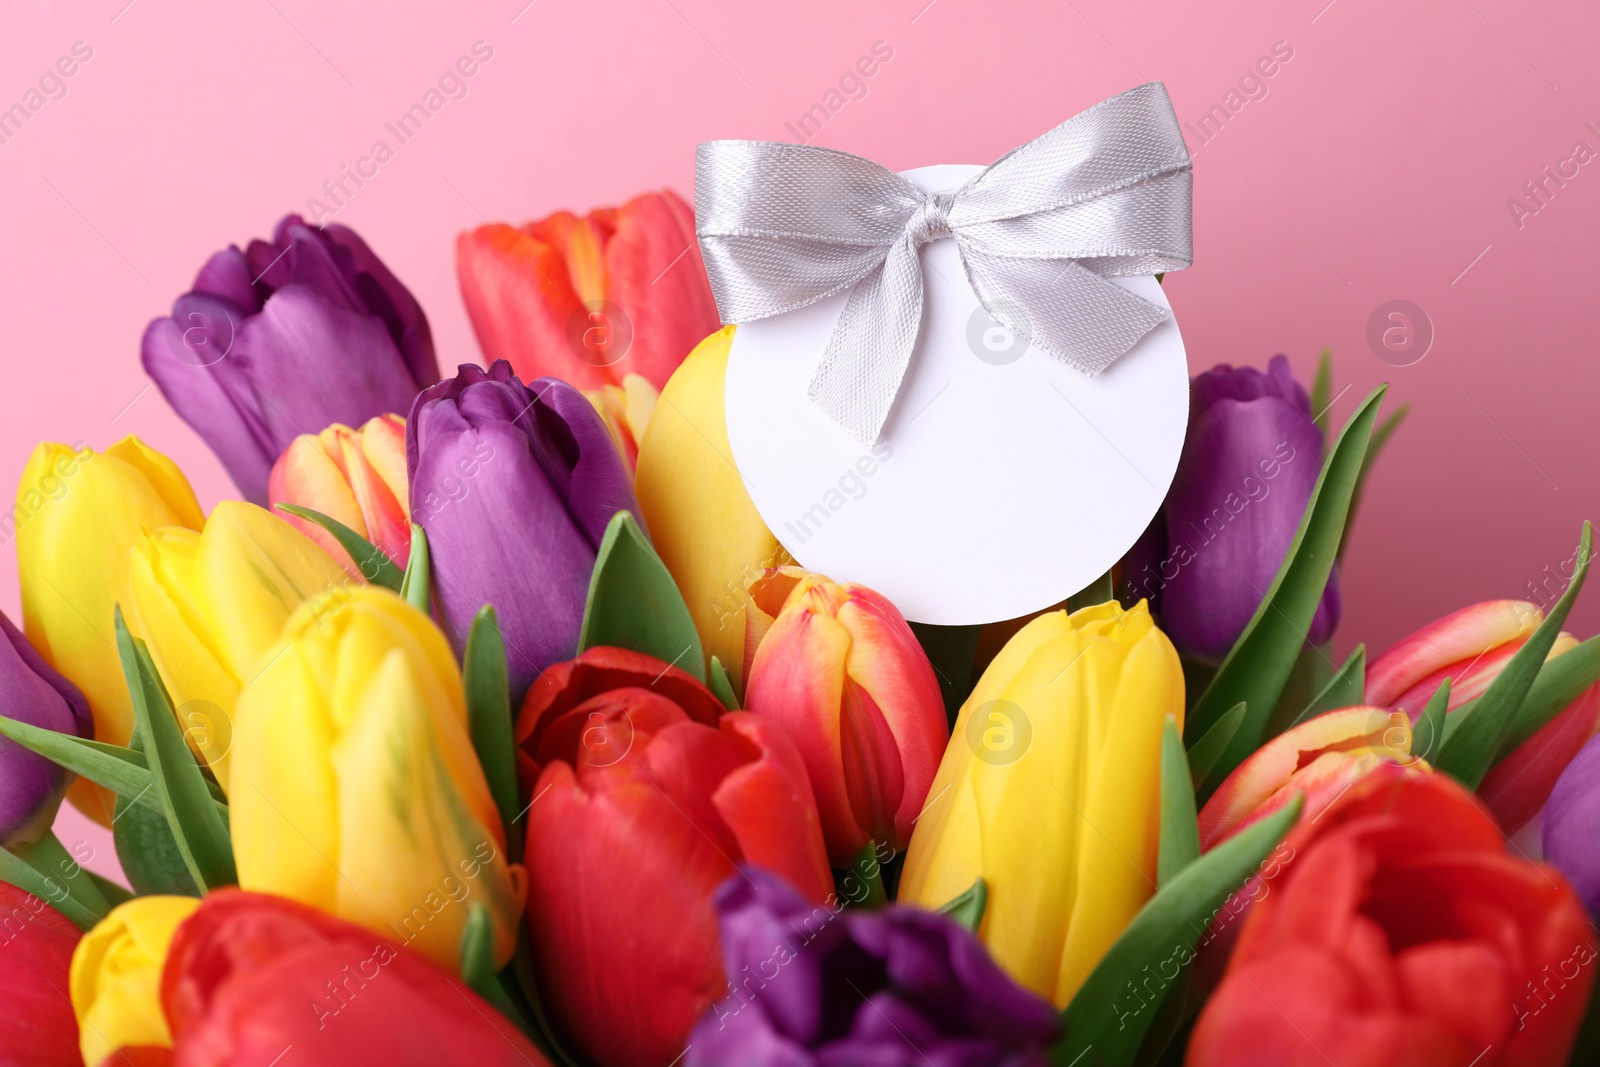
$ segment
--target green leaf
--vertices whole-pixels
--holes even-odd
[[[1163,732],[1161,754],[1161,815],[1158,860],[1158,885],[1164,886],[1200,855],[1200,846],[1194,788],[1186,753],[1174,718],[1169,715]]]
[[[1320,355],[1318,366],[1310,392],[1310,402],[1316,423],[1326,440],[1329,430],[1329,410],[1331,406],[1332,378],[1331,349],[1324,348]]]
[[[217,810],[204,777],[178,726],[171,703],[143,642],[131,637],[118,606],[114,619],[118,649],[134,708],[137,728],[152,778],[154,792],[162,804],[176,842],[197,887],[203,892],[222,886],[236,884],[237,877],[227,824]]]
[[[706,681],[704,653],[691,617],[675,582],[628,511],[618,511],[607,525],[592,574],[578,646],[579,653],[596,646],[615,646],[647,654],[683,670],[702,682]]]
[[[1593,637],[1545,661],[1504,739],[1497,762],[1525,742],[1600,678],[1600,637]]]
[[[91,871],[85,871],[90,879],[100,891],[102,895],[113,909],[130,900],[134,899],[135,894],[118,884]]]
[[[312,509],[287,503],[277,503],[277,508],[292,515],[315,523],[330,533],[356,564],[365,578],[370,582],[400,594],[404,579],[402,571],[386,554],[353,530],[337,520]]]
[[[523,839],[514,825],[519,813],[519,796],[515,765],[515,751],[505,646],[494,608],[485,604],[474,617],[464,653],[463,676],[469,720],[469,733],[500,815],[512,863],[520,860]]]
[[[526,1033],[529,1028],[527,1021],[515,1007],[499,979],[494,968],[494,933],[492,919],[486,906],[481,901],[472,901],[464,928],[459,949],[461,978],[465,984]]]
[[[153,811],[162,812],[159,800],[149,792],[152,782],[145,757],[141,751],[64,734],[0,715],[0,735],[121,796],[137,799],[139,803]],[[226,796],[214,781],[206,780],[214,801],[226,808]]]
[[[1445,741],[1436,766],[1475,790],[1501,752],[1529,692],[1582,587],[1592,556],[1593,527],[1587,520],[1583,527],[1575,570],[1568,587],[1534,633],[1524,643],[1477,700],[1471,715]]]
[[[412,523],[408,564],[401,583],[400,595],[425,615],[431,614],[431,559],[426,533],[420,525]]]
[[[1114,599],[1113,575],[1111,571],[1107,571],[1087,587],[1069,597],[1067,603],[1067,611],[1072,612],[1088,607],[1100,605]]]
[[[111,911],[111,905],[92,878],[71,858],[53,833],[48,831],[36,842],[0,850],[0,879],[53,906],[82,930],[88,931]]]
[[[882,870],[877,851],[877,843],[870,839],[847,869],[835,870],[835,886],[840,900],[852,905],[868,909],[877,909],[888,905],[887,895],[882,880]]]
[[[739,704],[730,680],[718,657],[714,655],[710,657],[708,675],[708,687],[729,711],[739,710]]]
[[[1441,750],[1452,680],[1446,678],[1435,691],[1423,709],[1413,730],[1412,756],[1432,762]]]
[[[1327,711],[1361,705],[1365,699],[1365,644],[1358,644],[1344,663],[1324,687],[1297,716],[1290,725],[1290,729]]]
[[[970,932],[976,934],[982,922],[988,902],[988,892],[986,880],[980,875],[970,888],[936,910],[956,921]]]
[[[1215,766],[1243,721],[1247,710],[1245,704],[1241,703],[1231,708],[1201,737],[1188,750],[1190,773],[1196,785],[1197,791],[1208,794],[1207,783]]]
[[[1191,738],[1201,736],[1229,709],[1242,702],[1247,705],[1246,715],[1213,772],[1222,778],[1260,744],[1267,721],[1294,666],[1326,586],[1343,533],[1349,505],[1365,454],[1371,429],[1387,386],[1381,386],[1364,401],[1329,452],[1301,521],[1281,567],[1251,619],[1195,707],[1187,728]]]
[[[190,874],[183,855],[177,844],[164,811],[159,806],[153,811],[142,803],[134,804],[126,797],[119,796],[114,807],[112,827],[116,855],[128,881],[140,895],[173,895],[197,897],[201,895]]]
[[[1062,1038],[1049,1052],[1051,1063],[1061,1067],[1088,1062],[1106,1067],[1121,1067],[1131,1063],[1169,988],[1149,992],[1147,976],[1161,973],[1163,965],[1185,966],[1193,957],[1193,947],[1214,911],[1245,883],[1299,816],[1303,800],[1297,796],[1288,805],[1233,836],[1185,867],[1144,906],[1105,955],[1062,1014]],[[1139,988],[1151,994],[1148,1002],[1127,992],[1139,980]],[[1092,1062],[1083,1059],[1091,1049],[1095,1053]]]

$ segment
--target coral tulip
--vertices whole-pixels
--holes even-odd
[[[734,327],[729,327],[710,336],[692,352],[665,387],[640,446],[635,489],[656,549],[684,596],[707,655],[716,655],[729,673],[736,692],[743,692],[743,666],[752,649],[746,650],[747,586],[766,570],[793,562],[761,519],[742,482],[728,443],[724,409],[724,380]]]
[[[173,939],[161,987],[161,999],[174,1036],[174,1063],[199,1067],[266,1067],[276,1061],[318,1067],[363,1063],[481,1067],[548,1067],[547,1061],[514,1026],[449,973],[392,940],[290,900],[263,894],[225,890],[209,894]]]
[[[1199,1016],[1187,1050],[1188,1067],[1258,1063],[1323,1067],[1328,1063],[1402,1067],[1539,1067],[1565,1063],[1595,979],[1596,935],[1573,891],[1554,870],[1510,854],[1494,820],[1469,793],[1448,777],[1384,768],[1359,782],[1314,820],[1300,823],[1284,842],[1287,856],[1243,923],[1224,979]]]
[[[75,684],[89,701],[98,741],[125,746],[132,735],[133,713],[113,635],[114,605],[127,601],[131,548],[146,530],[177,525],[199,531],[205,520],[187,479],[170,459],[129,436],[101,453],[49,443],[36,447],[23,472],[14,509],[24,631],[45,662]],[[84,813],[107,826],[113,817],[113,794],[81,778],[69,789],[69,796]]]
[[[585,394],[601,415],[631,478],[636,470],[638,449],[659,398],[659,391],[639,374],[627,374],[621,385],[604,385]]]
[[[745,706],[782,725],[800,751],[816,795],[832,866],[845,869],[872,840],[902,851],[908,844],[948,739],[945,709],[932,666],[901,614],[882,596],[858,584],[840,585],[794,566],[772,571],[751,588],[755,609],[749,617],[770,627],[762,638],[746,640],[755,653],[748,675]]]
[[[306,507],[336,519],[375,545],[402,569],[408,564],[411,532],[405,445],[405,420],[396,414],[376,416],[355,430],[338,423],[316,434],[303,434],[295,438],[273,466],[269,480],[270,504],[288,503]],[[330,534],[314,522],[293,515],[287,519],[345,567],[352,577],[367,577]]]
[[[43,900],[9,884],[0,881],[0,953],[6,963],[0,969],[0,999],[6,1007],[0,1014],[0,1064],[4,1067],[78,1067],[85,1062],[80,1055],[78,1025],[70,1000],[62,994],[69,988],[72,957],[81,935],[77,927]]]
[[[724,711],[719,701],[688,674],[645,654],[600,646],[545,672],[530,690],[518,719],[519,774],[529,803],[526,853],[529,871],[528,919],[541,993],[568,1037],[595,1061],[614,1067],[659,1067],[676,1059],[693,1024],[728,988],[719,957],[713,894],[741,862],[759,865],[782,877],[815,904],[830,898],[832,885],[816,807],[801,757],[783,731],[757,713]]]
[[[0,613],[0,714],[36,726],[85,738],[93,737],[93,723],[88,704],[80,690],[46,663],[5,615]],[[0,848],[37,841],[52,824],[72,776],[59,766],[8,739],[0,738]]]
[[[622,382],[631,371],[660,389],[689,351],[720,324],[696,240],[692,209],[675,192],[643,193],[617,208],[601,208],[582,218],[563,211],[517,228],[496,222],[458,236],[457,275],[470,319],[488,362],[504,359],[526,380],[551,375],[586,391]]]
[[[235,245],[214,254],[199,271],[192,290],[175,300],[172,315],[151,321],[142,339],[142,365],[180,416],[204,438],[248,501],[267,503],[270,468],[295,437],[338,423],[357,426],[375,416],[408,410],[417,391],[439,379],[428,321],[413,297],[354,231],[338,224],[313,228],[296,214],[278,222],[271,242],[253,240],[243,252]]]
[[[593,566],[607,524],[619,509],[639,514],[626,471],[601,418],[587,399],[563,382],[545,378],[526,386],[499,360],[487,371],[463,364],[457,376],[419,394],[406,429],[412,515],[428,536],[433,565],[436,610],[456,652],[461,654],[474,616],[486,603],[495,605],[507,649],[513,700],[518,701],[541,669],[575,654]]]
[[[123,1049],[171,1049],[172,1035],[159,1005],[162,970],[175,929],[197,909],[199,900],[182,896],[144,896],[128,901],[113,910],[78,943],[71,962],[70,987],[71,1001],[80,1024],[80,1045],[84,1064],[101,1065]]]
[[[962,709],[909,846],[898,900],[934,910],[967,890],[980,875],[989,885],[989,904],[979,934],[1000,965],[1019,983],[1064,1007],[1154,890],[1159,839],[1160,746],[1168,716],[1182,729],[1184,680],[1176,652],[1142,603],[1126,611],[1112,602],[1071,613],[1060,611],[1040,616],[1018,632],[992,661]]]
[[[174,703],[174,710],[195,752],[211,767],[223,789],[228,789],[233,710],[241,686],[252,678],[263,654],[276,645],[287,618],[308,598],[346,588],[352,581],[327,553],[285,521],[252,504],[228,500],[217,504],[201,533],[177,526],[146,533],[132,549],[129,607],[130,626],[145,642]]]
[[[503,829],[469,735],[461,676],[448,644],[433,622],[393,593],[376,586],[358,586],[309,600],[286,622],[281,643],[263,657],[264,667],[241,691],[235,715],[231,783],[231,829],[240,887],[287,896],[400,940],[447,969],[458,968],[461,936],[473,902],[483,903],[493,923],[497,963],[511,957],[524,893],[522,868],[507,863]]]
[[[1424,705],[1446,677],[1452,681],[1446,712],[1452,712],[1482,695],[1544,618],[1541,611],[1531,603],[1509,600],[1479,602],[1440,618],[1399,641],[1371,662],[1366,673],[1367,703],[1403,709],[1415,723]],[[1544,804],[1563,769],[1600,727],[1600,686],[1591,686],[1490,770],[1477,791],[1507,832],[1512,834],[1528,822]],[[1546,661],[1567,652],[1579,642],[1570,634],[1560,633],[1551,648]],[[1422,740],[1437,752],[1437,742]]]

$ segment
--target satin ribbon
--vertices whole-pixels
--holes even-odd
[[[785,313],[854,286],[807,393],[852,436],[869,445],[879,437],[914,350],[923,318],[922,244],[946,237],[955,239],[971,288],[995,320],[1086,375],[1098,374],[1169,316],[1166,309],[1129,292],[1107,278],[1184,269],[1191,264],[1191,164],[1168,95],[1161,83],[1149,83],[1105,100],[1001,158],[958,189],[930,194],[874,162],[848,153],[788,143],[729,140],[701,143],[696,154],[697,236],[723,323],[747,322]]]

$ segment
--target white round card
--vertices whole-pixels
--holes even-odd
[[[848,297],[848,291],[785,314],[741,325],[734,334],[726,379],[726,423],[735,461],[762,519],[801,565],[840,581],[859,582],[889,597],[909,620],[937,624],[978,624],[1013,618],[1057,604],[1107,572],[1141,534],[1160,506],[1177,466],[1186,430],[1189,388],[1185,351],[1176,322],[1170,317],[1099,375],[1089,378],[991,320],[967,281],[955,241],[947,238],[921,247],[926,300],[919,339],[883,433],[871,450],[862,446],[806,396],[809,383]],[[926,192],[955,190],[983,167],[946,164],[904,172],[904,176]],[[1112,279],[1146,300],[1169,306],[1154,276]]]

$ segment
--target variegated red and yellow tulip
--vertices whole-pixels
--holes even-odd
[[[846,868],[870,841],[906,848],[948,740],[945,708],[932,666],[902,615],[885,597],[861,585],[836,583],[795,566],[771,569],[749,587],[753,605],[747,614],[746,707],[779,723],[801,751],[818,804],[831,864]]]
[[[1328,712],[1302,723],[1267,742],[1233,770],[1198,814],[1201,849],[1209,850],[1251,824],[1288,804],[1296,795],[1305,798],[1301,819],[1313,819],[1351,785],[1382,765],[1390,764],[1428,770],[1428,764],[1411,754],[1413,734],[1410,720],[1403,712],[1362,705]]]
[[[1445,616],[1407,636],[1376,658],[1367,670],[1367,703],[1401,709],[1415,722],[1423,706],[1446,677],[1452,681],[1447,712],[1452,712],[1482,695],[1541,622],[1544,614],[1533,603],[1498,599],[1471,605]],[[1561,772],[1600,727],[1600,687],[1600,683],[1585,691],[1491,770],[1476,790],[1508,834],[1515,832],[1542,808]],[[1576,638],[1564,632],[1557,637],[1546,659],[1553,659],[1579,644]]]
[[[356,430],[337,423],[317,433],[297,436],[274,464],[269,479],[270,504],[287,503],[309,508],[336,519],[375,545],[400,567],[407,564],[411,534],[404,417],[388,414],[372,418]],[[362,577],[359,568],[326,530],[307,520],[288,515],[288,520],[319,544],[354,577]]]
[[[632,373],[625,375],[621,384],[606,384],[584,394],[600,414],[631,478],[636,469],[639,446],[660,395],[658,389],[642,376]]]
[[[581,218],[565,210],[517,228],[496,222],[460,235],[457,244],[457,273],[464,301],[487,362],[505,358],[524,381],[554,375],[584,391],[623,382],[628,373],[640,374],[659,390],[693,347],[721,325],[696,242],[692,208],[671,190],[637,196],[617,208],[600,208]]]

